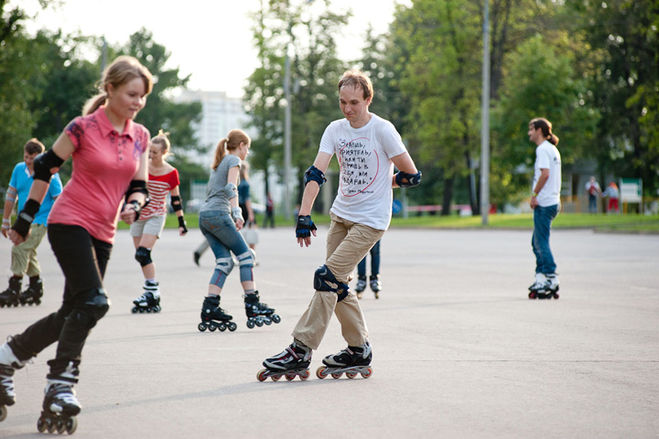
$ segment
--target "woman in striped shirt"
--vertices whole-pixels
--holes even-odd
[[[177,169],[165,161],[170,149],[170,142],[167,134],[160,130],[157,136],[151,139],[149,147],[149,174],[147,186],[150,199],[149,203],[142,209],[139,219],[131,225],[130,231],[136,248],[135,259],[140,263],[144,277],[143,293],[133,301],[134,305],[132,312],[157,312],[161,311],[159,284],[156,280],[155,265],[151,258],[151,252],[163,229],[167,213],[166,200],[168,192],[171,196],[171,205],[178,218],[179,226],[179,235],[184,236],[188,231],[185,222],[179,188],[180,181]]]

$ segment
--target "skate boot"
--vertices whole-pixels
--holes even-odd
[[[42,433],[47,430],[50,433],[56,433],[61,434],[65,431],[69,434],[73,434],[77,427],[77,419],[74,417],[79,414],[82,407],[77,399],[73,388],[77,381],[78,370],[77,366],[78,362],[70,362],[65,372],[57,376],[49,375],[47,385],[44,391],[45,395],[42,407],[43,409],[37,423],[38,432]]]
[[[41,302],[41,298],[43,295],[43,286],[41,278],[37,275],[29,278],[29,285],[27,289],[20,294],[19,299],[21,305],[33,305],[31,304],[39,305]]]
[[[541,273],[536,273],[536,277],[535,281],[529,288],[529,293],[528,295],[529,299],[541,299],[552,298],[558,299],[558,280],[554,274],[555,282],[555,291],[551,290],[552,282],[545,274]]]
[[[0,294],[0,308],[6,306],[8,307],[13,306],[18,306],[20,301],[20,293],[22,281],[22,277],[13,276],[9,278],[9,285],[7,289]]]
[[[547,287],[553,296],[554,300],[559,298],[558,290],[559,292],[559,281],[558,277],[555,272],[551,274],[547,274],[546,277],[548,282],[548,286]]]
[[[301,380],[305,380],[310,376],[309,367],[311,361],[312,351],[311,349],[298,342],[294,341],[290,346],[280,353],[263,361],[263,365],[266,369],[261,369],[257,374],[257,379],[262,382],[269,378],[276,382],[284,375],[289,382],[299,375]]]
[[[159,283],[146,280],[143,287],[144,293],[133,301],[135,306],[131,309],[133,313],[141,313],[145,312],[149,313],[153,312],[156,313],[161,311],[159,289]]]
[[[195,265],[199,266],[199,262],[201,255],[201,253],[195,250],[193,253],[193,260],[195,264]]]
[[[222,332],[228,329],[232,332],[237,329],[236,323],[231,321],[232,320],[232,316],[225,313],[223,309],[219,307],[220,301],[220,296],[206,296],[203,303],[201,313],[201,321],[198,325],[198,331],[203,332],[207,329],[212,332],[218,329]]]
[[[12,406],[15,402],[15,393],[13,381],[14,370],[22,368],[25,364],[17,358],[7,343],[4,343],[0,348],[0,423],[7,417],[7,410],[6,406]]]
[[[363,292],[366,288],[367,284],[366,280],[366,276],[358,275],[358,280],[355,287],[355,291],[358,299],[362,299]]]
[[[371,275],[369,279],[370,288],[374,293],[376,299],[379,299],[379,292],[381,291],[382,287],[382,283],[379,277],[379,275]]]
[[[372,358],[372,351],[369,343],[367,342],[361,346],[350,346],[336,354],[327,356],[323,360],[324,365],[319,367],[316,372],[318,378],[323,379],[331,374],[334,379],[338,379],[345,372],[347,377],[351,379],[355,378],[359,373],[364,378],[369,378],[372,373],[372,369],[370,365]]]
[[[267,304],[260,302],[260,297],[258,291],[253,294],[245,294],[244,297],[247,320],[246,324],[248,328],[252,329],[255,325],[262,328],[263,324],[270,325],[273,323],[280,323],[281,319],[279,315],[274,313],[274,309],[268,307]]]

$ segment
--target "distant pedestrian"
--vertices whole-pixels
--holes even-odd
[[[57,173],[52,176],[51,183],[39,210],[34,218],[30,228],[29,238],[20,244],[12,246],[11,257],[11,275],[8,288],[0,294],[0,307],[13,305],[40,304],[43,293],[43,284],[40,275],[40,268],[37,258],[37,249],[46,233],[48,216],[55,200],[62,191],[62,183]],[[10,227],[10,219],[14,206],[18,203],[17,209],[20,213],[28,199],[30,189],[34,180],[34,160],[46,149],[38,139],[32,138],[24,146],[24,161],[15,166],[8,186],[3,214],[2,227],[2,235],[7,238]],[[22,278],[25,273],[29,279],[29,287],[21,293]]]
[[[268,192],[266,196],[265,214],[263,226],[265,229],[269,224],[271,228],[275,228],[274,211],[274,203],[270,193]]]
[[[371,262],[370,266],[371,270],[371,274],[368,280],[368,284],[375,295],[375,299],[379,299],[379,293],[382,288],[382,283],[380,277],[380,246],[381,240],[378,240],[369,252],[371,258]],[[358,300],[362,298],[363,292],[366,288],[367,284],[367,256],[365,256],[359,263],[357,267],[358,275],[358,279],[355,288]]]
[[[534,168],[534,175],[530,206],[533,210],[534,229],[532,239],[532,247],[536,258],[535,281],[529,288],[529,298],[558,297],[559,281],[556,272],[556,266],[549,242],[552,221],[557,216],[560,208],[561,170],[561,157],[557,147],[559,139],[552,131],[552,124],[546,118],[536,118],[530,121],[528,132],[529,140],[537,145],[535,152],[536,158]]]
[[[615,212],[613,213],[619,213],[619,189],[615,182],[611,181],[605,190],[602,195],[605,197],[608,197],[607,213]]]
[[[597,202],[598,198],[602,193],[601,189],[599,185],[594,176],[591,176],[589,180],[585,186],[587,194],[588,192],[589,212],[592,213],[598,213]]]

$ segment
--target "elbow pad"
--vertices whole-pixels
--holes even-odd
[[[34,179],[50,182],[51,176],[58,171],[64,160],[57,156],[52,149],[51,149],[46,152],[41,154],[34,159]]]
[[[304,175],[304,185],[306,186],[310,181],[314,181],[318,183],[319,187],[322,186],[326,179],[323,172],[314,166],[313,165],[307,169]]]
[[[172,195],[171,198],[171,205],[174,212],[176,212],[182,210],[182,205],[181,198],[180,196]]]
[[[232,183],[227,183],[223,189],[222,190],[222,191],[228,200],[232,199],[238,196],[237,189],[236,185]]]
[[[414,174],[407,173],[403,171],[399,171],[399,172],[395,174],[395,181],[398,186],[403,188],[416,186],[420,184],[422,175],[421,170]]]

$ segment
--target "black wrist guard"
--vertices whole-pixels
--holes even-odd
[[[176,212],[182,210],[182,205],[181,198],[180,196],[172,195],[171,198],[171,205],[174,212]]]
[[[396,183],[399,187],[404,188],[416,186],[420,184],[422,175],[421,170],[414,174],[407,173],[403,171],[399,171],[399,172],[395,174],[395,179]]]
[[[40,208],[40,203],[33,199],[29,198],[26,202],[21,211],[18,215],[12,227],[12,229],[24,238],[26,237],[29,232],[31,224]]]
[[[179,227],[182,228],[183,228],[184,232],[185,233],[189,232],[188,231],[186,224],[185,219],[183,216],[179,216],[177,217],[178,219]]]
[[[296,228],[296,238],[305,238],[311,236],[311,232],[317,230],[317,228],[311,219],[310,215],[304,216],[298,216]]]

